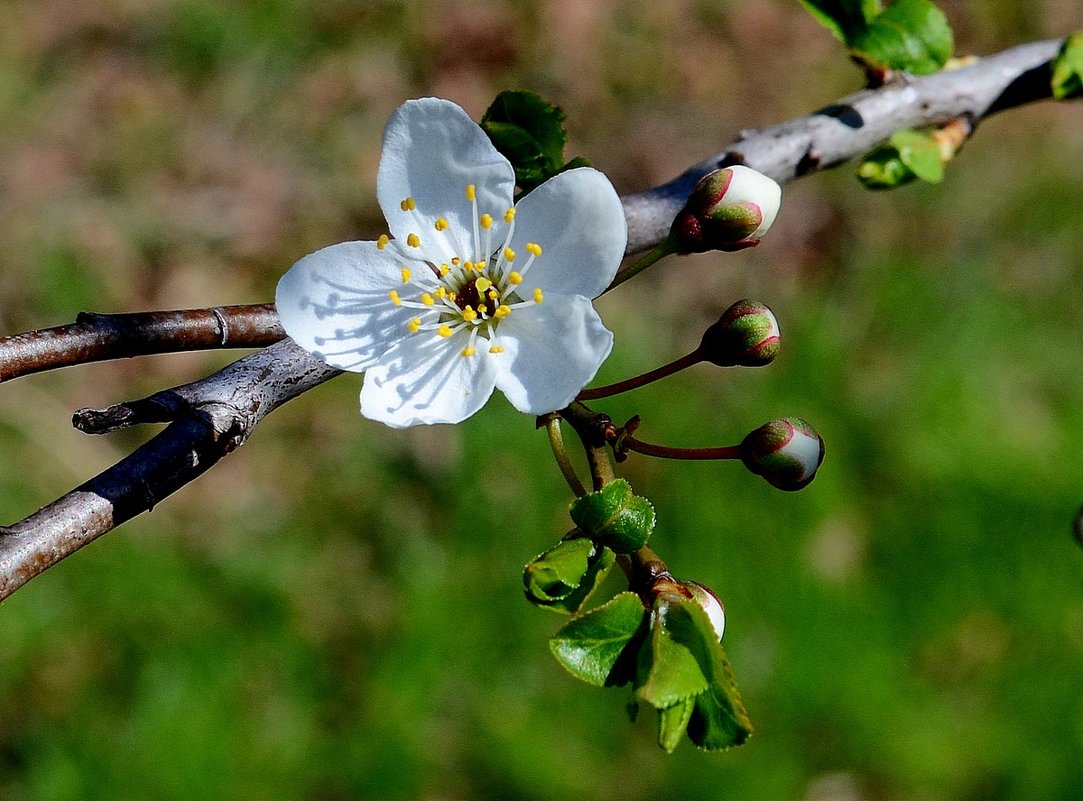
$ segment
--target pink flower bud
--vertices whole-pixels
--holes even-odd
[[[750,471],[761,476],[775,487],[787,491],[795,491],[803,488],[811,482],[824,458],[825,448],[823,440],[808,422],[798,418],[787,418],[769,422],[747,435],[740,445],[741,458]]]
[[[703,359],[719,366],[745,366],[754,367],[769,364],[777,355],[780,348],[779,328],[775,316],[767,306],[744,298],[736,302],[727,309],[716,323],[709,327],[704,334],[699,349],[699,354]]]
[[[692,598],[706,613],[720,642],[725,630],[725,612],[723,603],[711,589],[701,583],[693,581],[682,582],[691,593]]]
[[[745,166],[736,165],[711,172],[702,178],[693,189],[685,206],[677,215],[671,227],[670,238],[678,253],[706,252],[712,250],[733,251],[756,245],[775,221],[781,202],[781,187],[771,178]]]

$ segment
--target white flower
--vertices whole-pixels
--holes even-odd
[[[361,414],[395,427],[462,421],[482,407],[496,386],[518,410],[534,415],[563,408],[593,376],[612,348],[612,334],[605,328],[590,301],[609,285],[624,254],[627,232],[621,202],[609,181],[598,171],[583,167],[558,174],[513,205],[514,170],[475,122],[454,102],[426,97],[404,103],[387,122],[377,180],[377,197],[391,233],[375,242],[351,242],[331,246],[300,259],[277,285],[276,304],[285,331],[298,343],[336,368],[366,373],[361,394]]]

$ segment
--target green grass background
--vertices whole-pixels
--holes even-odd
[[[791,184],[769,240],[754,251],[666,261],[597,304],[618,342],[601,378],[614,381],[680,355],[733,299],[751,295],[773,306],[783,327],[783,356],[763,371],[697,369],[600,406],[618,419],[641,413],[643,438],[680,445],[730,444],[769,418],[798,414],[814,422],[828,442],[827,462],[807,491],[783,495],[732,464],[661,463],[633,457],[622,471],[659,509],[654,544],[678,575],[710,583],[728,604],[727,646],[757,732],[745,747],[723,754],[657,751],[652,716],[628,723],[623,692],[579,685],[551,659],[545,642],[561,620],[522,601],[520,567],[566,530],[568,493],[539,433],[499,398],[462,427],[392,432],[357,416],[357,377],[341,377],[277,411],[241,451],[157,508],[60,564],[0,605],[0,801],[126,799],[751,799],[972,801],[1083,799],[1083,557],[1069,526],[1083,499],[1083,112],[1078,103],[1029,107],[986,121],[939,185],[867,194],[847,167]],[[789,0],[327,2],[172,0],[7,0],[0,36],[0,327],[5,334],[69,322],[80,309],[113,312],[265,301],[294,259],[325,244],[383,232],[373,189],[383,122],[407,96],[449,96],[477,117],[500,88],[533,88],[568,111],[571,145],[629,192],[659,183],[731,141],[737,131],[802,115],[857,87],[860,77],[831,39]],[[15,521],[116,460],[148,432],[88,438],[69,429],[72,410],[130,399],[206,374],[230,356],[191,354],[69,369],[0,386],[0,519]],[[945,1],[962,53],[982,53],[1083,27],[1078,2]]]

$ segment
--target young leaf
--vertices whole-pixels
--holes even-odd
[[[860,163],[857,169],[857,177],[868,190],[883,190],[895,188],[915,180],[916,176],[903,162],[897,149],[892,145],[885,143],[867,154]]]
[[[1052,92],[1054,98],[1060,100],[1083,97],[1083,31],[1078,31],[1067,38],[1052,63]]]
[[[579,611],[615,563],[615,555],[612,550],[583,538],[562,541],[527,565],[524,571],[524,587],[527,598],[537,606],[566,614],[571,614]]]
[[[563,110],[551,105],[534,93],[522,91],[504,91],[499,94],[483,116],[480,124],[497,148],[512,164],[518,185],[525,191],[530,191],[561,170],[563,163],[563,150],[566,140]]]
[[[555,657],[568,671],[581,680],[597,686],[622,683],[611,678],[622,652],[640,629],[646,613],[638,595],[625,591],[605,604],[569,621],[550,639],[550,648]]]
[[[814,18],[826,27],[845,44],[849,44],[861,33],[865,30],[867,22],[880,12],[880,0],[799,0]]]
[[[954,48],[952,31],[945,15],[931,0],[897,0],[893,4],[869,22],[868,27],[849,42],[855,56],[870,66],[903,70],[916,74],[929,74],[938,71],[951,56]]]
[[[695,657],[688,648],[674,640],[660,616],[656,615],[651,618],[649,635],[640,650],[636,674],[636,698],[660,710],[668,709],[674,705],[693,698],[708,688],[708,682]]]
[[[929,183],[940,183],[944,178],[944,169],[940,147],[930,135],[910,129],[903,129],[894,133],[889,139],[889,144],[896,149],[902,162],[919,178]]]
[[[571,519],[590,537],[608,546],[618,553],[631,553],[646,544],[655,524],[655,514],[653,506],[644,498],[634,495],[628,482],[623,479],[616,479],[603,487],[601,491],[589,493],[574,500],[570,508]]]
[[[661,748],[668,753],[673,753],[686,731],[695,707],[696,699],[692,696],[668,708],[659,710],[659,730],[658,741]]]
[[[696,697],[694,710],[687,728],[689,739],[696,745],[707,750],[719,750],[742,744],[752,732],[752,726],[738,692],[725,652],[716,637],[707,614],[691,600],[670,603],[666,616],[666,626],[674,641],[685,648],[693,657],[708,682],[708,688]]]

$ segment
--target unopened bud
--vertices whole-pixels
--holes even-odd
[[[799,418],[785,418],[767,423],[746,436],[740,446],[741,458],[750,471],[761,476],[775,487],[787,491],[801,490],[812,481],[824,458],[825,448],[823,440],[808,422]]]
[[[693,581],[684,582],[684,585],[692,594],[693,599],[706,613],[720,642],[725,630],[725,613],[724,606],[721,601],[711,589],[701,583]]]
[[[705,331],[698,350],[702,359],[722,367],[735,366],[755,367],[769,364],[777,355],[780,348],[779,328],[775,316],[767,306],[744,298],[730,306],[717,321]]]
[[[714,171],[703,177],[694,187],[684,208],[678,213],[671,227],[670,239],[677,253],[682,254],[714,250],[733,251],[756,245],[775,221],[781,202],[781,187],[773,179],[748,167],[736,165]]]

